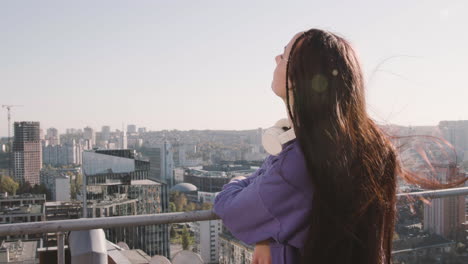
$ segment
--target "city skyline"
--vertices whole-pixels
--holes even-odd
[[[464,14],[468,9],[464,1],[426,1],[424,5],[399,1],[384,3],[361,1],[337,5],[337,1],[318,3],[299,1],[288,2],[270,1],[266,4],[243,1],[232,3],[202,2],[156,3],[148,0],[130,4],[125,1],[112,1],[65,3],[54,1],[9,2],[0,2],[0,31],[5,39],[0,45],[0,74],[2,97],[0,104],[12,104],[25,106],[12,109],[12,121],[40,121],[42,128],[56,127],[63,134],[66,128],[82,128],[89,126],[99,131],[104,124],[118,130],[124,124],[136,124],[149,130],[247,130],[272,126],[276,120],[286,116],[284,104],[270,89],[274,66],[274,58],[296,32],[313,27],[328,29],[350,40],[361,58],[367,86],[368,113],[380,123],[417,126],[426,125],[436,126],[441,120],[468,120],[464,99],[468,94],[464,87],[463,71],[466,67],[468,36],[462,32],[468,20]],[[3,108],[0,117],[0,137],[7,137],[7,111]]]

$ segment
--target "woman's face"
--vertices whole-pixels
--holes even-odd
[[[286,100],[286,70],[287,62],[291,48],[296,39],[304,32],[299,32],[293,37],[285,47],[282,54],[280,54],[275,57],[276,65],[274,72],[272,84],[272,89],[276,95],[280,97],[284,100]]]

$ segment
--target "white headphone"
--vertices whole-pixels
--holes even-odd
[[[289,119],[284,118],[276,122],[274,126],[269,128],[265,130],[262,136],[262,144],[264,148],[269,154],[274,155],[279,154],[282,150],[282,145],[296,138],[294,131],[294,129]]]

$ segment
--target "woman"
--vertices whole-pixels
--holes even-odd
[[[233,181],[225,185],[215,199],[214,210],[234,236],[248,244],[256,244],[253,263],[291,264],[298,263],[391,263],[391,249],[394,225],[396,196],[396,175],[400,170],[395,151],[389,141],[367,114],[362,73],[356,54],[348,42],[339,36],[323,30],[313,29],[296,34],[286,46],[284,52],[276,57],[276,67],[272,84],[273,91],[284,100],[296,138],[284,144],[282,151],[276,156],[272,155],[267,158],[262,167],[246,179]]]

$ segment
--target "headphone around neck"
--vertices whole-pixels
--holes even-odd
[[[284,118],[276,122],[274,126],[269,128],[265,130],[262,136],[262,144],[267,153],[274,155],[278,155],[282,150],[284,144],[296,138],[294,131],[294,129],[291,124],[290,119]]]

